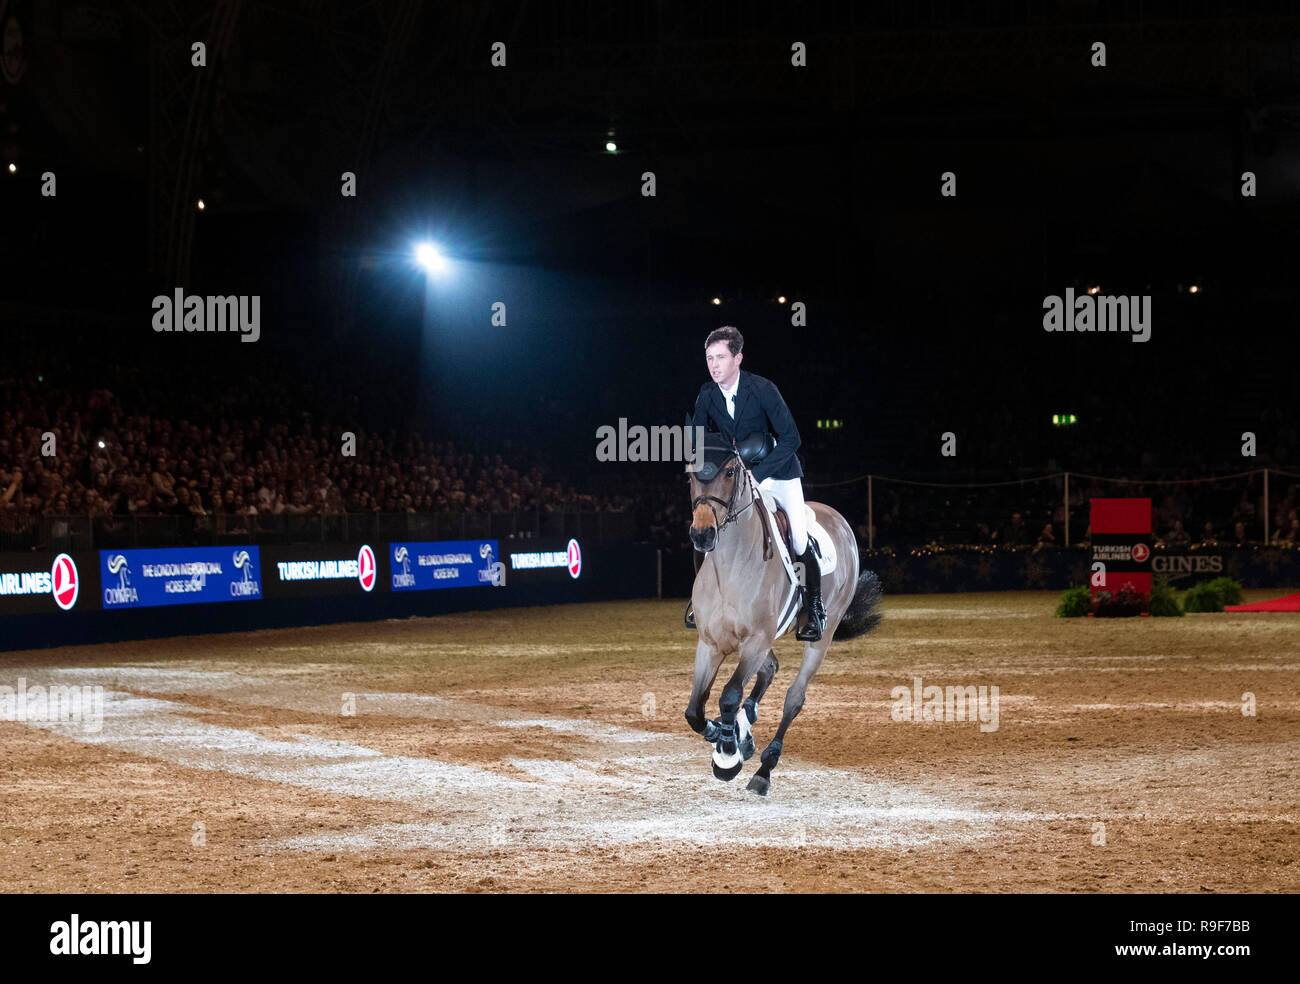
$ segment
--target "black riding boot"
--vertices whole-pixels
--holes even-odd
[[[800,641],[820,641],[823,632],[825,617],[821,594],[821,580],[819,564],[810,538],[805,550],[798,560],[803,564],[806,621],[796,632],[796,639]]]
[[[697,628],[694,616],[693,607],[693,599],[689,596],[684,619],[686,627],[693,629]],[[702,562],[704,554],[697,550],[692,550],[694,566],[697,575]]]

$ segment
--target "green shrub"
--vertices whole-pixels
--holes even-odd
[[[1231,605],[1238,605],[1243,603],[1242,585],[1232,577],[1223,576],[1210,581],[1207,586],[1216,592],[1222,606]]]
[[[1076,586],[1070,588],[1064,593],[1055,613],[1056,617],[1081,617],[1087,615],[1091,608],[1090,589],[1086,586]]]
[[[1149,612],[1152,617],[1180,617],[1185,614],[1168,584],[1154,583],[1152,586],[1149,603]]]
[[[1193,585],[1183,597],[1183,607],[1186,612],[1222,612],[1224,605],[1219,595],[1210,582]]]

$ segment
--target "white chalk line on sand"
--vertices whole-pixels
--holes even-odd
[[[201,720],[212,712],[183,702],[107,690],[103,730],[85,734],[75,724],[43,723],[36,725],[81,742],[112,747],[180,765],[344,795],[398,802],[431,814],[418,823],[373,825],[345,831],[316,833],[268,843],[267,848],[320,851],[433,848],[464,850],[672,844],[899,849],[933,844],[974,843],[997,836],[1003,823],[1047,817],[1041,814],[985,810],[847,770],[810,766],[786,757],[773,780],[773,796],[762,800],[743,788],[757,761],[725,786],[710,775],[708,747],[698,739],[483,705],[431,695],[395,693],[358,694],[370,712],[434,719],[459,719],[502,729],[503,765],[519,773],[517,778],[484,768],[384,753],[348,742],[298,734],[288,741]],[[117,683],[148,692],[225,696],[243,703],[337,714],[337,690],[270,673],[265,677],[157,666],[46,669],[49,677]],[[610,755],[572,760],[509,757],[510,731],[532,727],[609,742]]]

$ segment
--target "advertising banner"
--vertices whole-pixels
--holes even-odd
[[[450,588],[504,586],[506,573],[499,559],[498,540],[466,540],[462,541],[397,542],[389,543],[390,580],[393,591],[415,591]]]
[[[385,554],[368,543],[348,544],[307,544],[284,546],[268,546],[261,549],[267,598],[333,595],[363,595],[386,590],[387,580]]]
[[[583,551],[578,539],[571,538],[567,541],[529,540],[508,542],[503,557],[507,578],[525,583],[537,581],[575,581],[586,576]]]
[[[95,609],[99,607],[98,591],[97,556],[92,552],[63,553],[42,552],[38,553],[0,553],[0,616],[12,614],[39,614]]]
[[[1226,569],[1224,552],[1209,552],[1175,548],[1156,552],[1152,557],[1151,568],[1156,580],[1161,580],[1179,587],[1189,587],[1192,583],[1224,576]]]
[[[258,546],[242,546],[99,550],[99,572],[103,610],[113,610],[168,605],[260,600],[262,589]]]
[[[1090,579],[1093,600],[1104,590],[1114,597],[1128,584],[1137,595],[1149,600],[1151,587],[1152,526],[1151,521],[1151,500],[1147,498],[1092,498],[1091,503],[1091,542],[1093,575]]]

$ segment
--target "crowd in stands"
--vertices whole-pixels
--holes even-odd
[[[891,489],[879,494],[873,540],[879,546],[899,546],[919,543],[1041,548],[1064,545],[1065,507],[1060,481],[1040,483],[1039,487],[1013,486],[995,491],[954,489]],[[1091,534],[1088,524],[1088,503],[1092,498],[1135,496],[1152,499],[1153,546],[1172,548],[1257,545],[1265,542],[1263,495],[1257,476],[1238,492],[1227,482],[1190,483],[1174,485],[1122,485],[1098,482],[1071,487],[1071,545],[1088,544]],[[1300,545],[1300,482],[1277,474],[1269,506],[1268,545]],[[868,540],[867,516],[863,515],[857,525],[859,539]],[[994,509],[1006,517],[1002,522],[981,518]]]
[[[345,391],[332,379],[247,366],[240,373],[178,374],[130,363],[82,363],[78,368],[38,359],[0,375],[0,533],[20,533],[51,517],[82,516],[101,519],[164,514],[190,517],[196,530],[257,533],[270,517],[381,513],[621,512],[635,514],[638,538],[688,556],[689,493],[684,473],[673,467],[590,480],[574,469],[559,468],[524,441],[463,446],[461,441],[431,438],[406,422],[368,423],[358,393],[383,393],[385,380],[360,377]],[[865,485],[816,486],[834,476],[814,473],[805,477],[807,498],[829,502],[852,520],[862,541],[896,548],[928,543],[1041,548],[1064,544],[1065,517],[1059,480],[1010,485],[995,489],[921,488],[876,481],[873,531],[868,529]],[[1071,545],[1087,541],[1087,502],[1095,496],[1150,495],[1158,545],[1249,544],[1264,541],[1262,490],[1257,476],[1226,483],[1140,486],[1081,480],[1071,486]],[[1272,491],[1268,540],[1277,544],[1300,544],[1300,483],[1277,476]]]
[[[200,527],[255,531],[264,517],[386,512],[626,511],[632,504],[625,496],[598,497],[554,476],[540,455],[476,453],[396,427],[380,434],[359,425],[355,414],[321,415],[319,401],[285,394],[286,385],[255,379],[186,379],[183,397],[164,381],[143,382],[122,367],[104,367],[100,376],[108,385],[60,387],[34,373],[0,380],[0,532],[20,532],[45,517],[76,515],[102,518],[138,515],[192,516]],[[345,453],[345,433],[351,435],[352,454]]]

